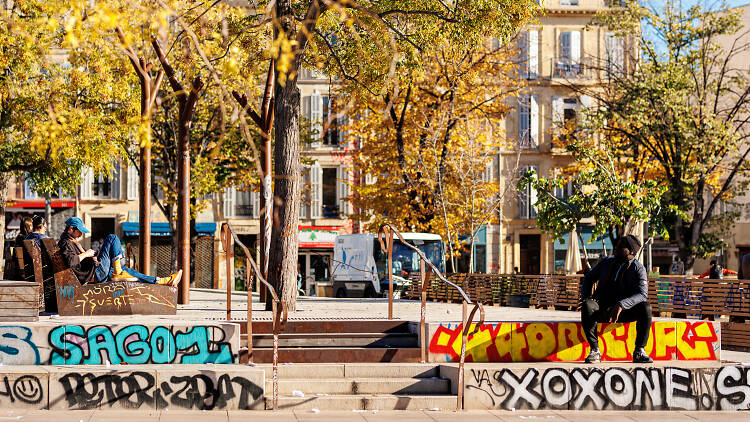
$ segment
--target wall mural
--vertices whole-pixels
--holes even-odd
[[[77,364],[198,364],[205,363],[228,364],[237,362],[239,343],[239,327],[235,324],[197,325],[187,326],[139,325],[42,325],[25,326],[6,325],[0,327],[0,365]]]
[[[469,369],[466,374],[465,407],[475,409],[522,409],[615,410],[619,409],[640,410],[750,410],[750,386],[748,375],[750,368],[734,366],[725,366],[720,368],[628,367],[593,368],[587,367],[538,369],[534,368],[508,369]]]
[[[502,322],[483,324],[477,333],[467,339],[466,362],[520,362],[543,361],[583,361],[590,350],[580,323],[574,322],[555,323],[551,322],[529,323]],[[654,360],[718,360],[720,347],[719,324],[708,321],[654,321],[652,325],[648,343],[645,349]],[[636,328],[636,323],[599,324],[599,341],[603,361],[632,361]],[[431,362],[445,362],[458,361],[460,357],[462,323],[442,323],[430,327],[429,350]]]

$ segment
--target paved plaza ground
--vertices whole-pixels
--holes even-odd
[[[747,422],[750,418],[750,412],[730,412],[622,411],[468,411],[457,412],[451,411],[362,411],[358,412],[326,411],[315,413],[308,411],[283,412],[261,411],[215,411],[207,412],[143,411],[38,411],[0,411],[0,421],[43,422],[112,422],[116,421],[137,422],[190,422],[194,421],[241,422],[329,422],[489,422],[592,422],[596,421],[633,422],[645,422],[649,421],[662,422]]]

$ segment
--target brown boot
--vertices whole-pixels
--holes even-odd
[[[126,272],[122,269],[121,261],[118,259],[113,262],[113,273],[110,279],[112,281],[137,281],[138,279],[130,274]]]

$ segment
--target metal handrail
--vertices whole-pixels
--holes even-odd
[[[237,236],[229,223],[224,221],[221,228],[222,236],[221,240],[227,255],[227,263],[231,253],[231,245],[230,236],[241,248],[245,254],[246,260],[247,308],[247,331],[248,365],[252,365],[252,295],[250,279],[254,274],[260,282],[267,287],[267,291],[272,295],[273,333],[273,362],[272,367],[273,395],[273,410],[278,409],[278,356],[279,332],[285,329],[288,313],[286,304],[280,302],[274,287],[264,278],[248,249]],[[231,303],[232,275],[229,270],[229,264],[227,264],[227,293],[228,297],[227,306],[228,320],[231,316]]]
[[[421,344],[421,355],[423,364],[427,359],[425,322],[426,316],[426,300],[427,286],[431,272],[435,274],[440,280],[456,289],[462,297],[462,341],[458,376],[459,382],[457,400],[457,410],[463,409],[464,370],[466,346],[470,328],[477,310],[480,312],[480,319],[470,335],[476,334],[484,323],[485,315],[483,307],[479,302],[473,303],[463,289],[445,278],[439,270],[424,254],[420,249],[408,243],[397,229],[388,223],[380,226],[378,233],[378,238],[382,250],[388,250],[388,274],[389,288],[388,307],[389,319],[393,319],[392,311],[393,307],[393,268],[392,264],[393,246],[393,238],[394,234],[401,240],[402,244],[417,253],[420,258],[421,302],[420,330]],[[467,307],[470,303],[474,305],[467,319]],[[426,266],[430,267],[430,272],[426,272]],[[387,241],[387,248],[384,242],[385,237]]]

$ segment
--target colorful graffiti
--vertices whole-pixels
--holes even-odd
[[[507,369],[491,368],[487,369],[471,368],[467,374],[464,404],[466,408],[479,409],[507,409],[622,410],[750,410],[750,388],[748,384],[748,369],[736,366],[725,366],[720,368],[631,367],[590,368],[586,367],[550,368],[546,369],[528,368]]]
[[[591,349],[586,341],[580,322],[542,322],[534,323],[500,322],[481,325],[478,332],[468,338],[466,352],[466,362],[519,362],[542,361],[583,361]],[[718,324],[706,321],[657,321],[652,323],[650,336],[645,349],[654,360],[719,360],[718,352],[720,348]],[[603,361],[623,361],[632,360],[636,327],[635,323],[615,323],[611,324],[599,324],[599,338]],[[430,361],[458,361],[460,357],[462,324],[439,324],[430,337],[429,345]]]
[[[125,325],[72,325],[42,324],[30,326],[6,325],[0,327],[0,365],[78,364],[199,364],[208,363],[227,364],[236,362],[239,342],[239,327],[235,324],[222,324],[212,325],[198,325],[174,326],[129,324]]]
[[[194,326],[184,332],[179,330],[175,332],[163,326],[148,328],[142,325],[130,325],[114,330],[108,326],[94,326],[87,329],[77,325],[58,326],[49,332],[49,342],[52,348],[50,364],[102,364],[106,362],[113,364],[125,363],[130,364],[155,363],[159,364],[174,363],[232,363],[234,359],[230,344],[225,341],[226,336],[220,327]],[[209,332],[209,327],[221,331],[218,340],[213,340]]]

